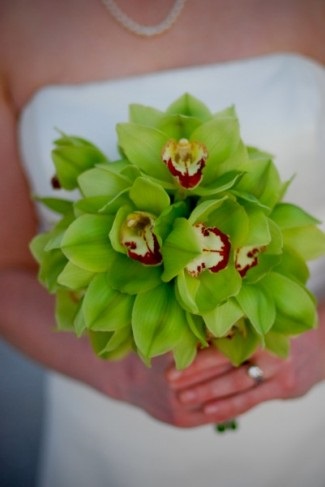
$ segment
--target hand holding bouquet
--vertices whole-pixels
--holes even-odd
[[[202,102],[185,93],[164,112],[140,105],[130,105],[130,121],[116,126],[121,158],[112,162],[92,143],[78,137],[63,135],[54,143],[53,158],[56,173],[52,181],[55,187],[79,192],[77,199],[37,198],[60,216],[57,224],[47,232],[36,236],[32,242],[31,249],[40,266],[39,279],[56,298],[56,318],[59,329],[73,331],[77,336],[88,335],[96,353],[106,359],[117,359],[134,350],[148,366],[153,357],[172,352],[177,368],[185,368],[192,362],[200,348],[216,347],[235,365],[241,365],[261,346],[282,358],[288,355],[291,338],[317,326],[316,301],[306,286],[309,274],[306,262],[325,253],[325,238],[316,219],[297,206],[283,201],[289,182],[281,181],[271,155],[245,145],[240,136],[239,124],[233,107],[213,115]]]

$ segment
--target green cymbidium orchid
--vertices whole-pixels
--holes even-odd
[[[237,366],[247,359],[261,346],[282,357],[288,353],[291,337],[316,326],[316,301],[306,287],[309,274],[306,262],[325,254],[325,238],[316,219],[297,206],[282,201],[289,183],[282,182],[271,155],[245,145],[241,139],[238,120],[233,106],[214,115],[201,101],[185,93],[164,112],[140,105],[130,105],[130,122],[116,126],[122,159],[112,162],[92,143],[78,137],[63,136],[55,142],[53,157],[56,175],[52,181],[54,187],[74,191],[74,201],[52,198],[39,198],[40,202],[59,215],[59,221],[52,229],[34,238],[30,248],[39,264],[39,279],[56,298],[56,317],[59,329],[73,331],[77,336],[88,335],[96,353],[103,358],[116,359],[133,350],[148,364],[153,357],[169,352],[173,354],[177,367],[184,368],[190,364],[200,347],[215,346]]]
[[[184,95],[169,107],[166,112],[160,112],[151,108],[138,105],[132,105],[130,111],[130,123],[117,125],[119,145],[130,162],[138,168],[141,172],[157,182],[177,198],[189,195],[214,195],[233,187],[241,175],[240,170],[241,165],[249,161],[248,153],[240,138],[238,121],[233,107],[213,115],[209,111],[201,102],[190,95]]]
[[[317,326],[317,319],[315,299],[305,286],[309,275],[306,260],[318,257],[324,250],[324,235],[315,225],[319,222],[297,206],[284,203],[278,203],[270,216],[271,239],[258,256],[255,252],[251,261],[255,264],[243,274],[242,286],[238,294],[229,300],[203,315],[204,322],[214,338],[214,344],[237,365],[248,359],[258,347],[264,347],[283,358],[288,354],[290,347],[290,338]],[[304,242],[300,241],[298,235],[305,235]],[[291,235],[297,233],[297,238],[291,240]],[[290,237],[288,240],[286,232],[290,228]]]
[[[55,168],[55,174],[52,179],[52,184],[55,189],[63,188],[69,190],[74,189],[78,187],[77,180],[78,176],[86,170],[97,164],[104,162],[108,162],[108,158],[92,143],[80,137],[73,137],[62,134],[62,136],[54,142],[54,148],[52,152],[52,158]]]
[[[203,176],[202,172],[204,168],[208,154],[206,147],[202,144],[195,141],[191,142],[184,138],[182,138],[177,142],[174,140],[169,140],[163,149],[161,156],[169,171],[176,179],[179,185],[184,188],[189,189],[196,187],[201,181]]]

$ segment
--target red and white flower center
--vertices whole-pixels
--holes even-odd
[[[162,159],[170,172],[177,180],[182,187],[189,189],[196,187],[200,182],[203,176],[202,172],[205,165],[208,154],[205,146],[198,142],[191,142],[184,138],[183,138],[178,141],[172,140],[168,141],[164,147],[162,153]]]
[[[162,261],[162,256],[157,238],[153,231],[155,218],[151,214],[144,212],[134,212],[129,214],[121,229],[121,244],[127,249],[127,253],[129,257],[146,265],[159,265]]]
[[[186,267],[187,272],[191,275],[195,277],[205,270],[215,273],[223,269],[227,266],[229,259],[231,245],[228,236],[215,227],[206,227],[203,223],[198,223],[193,227],[197,237],[201,250],[201,255],[189,263]]]
[[[264,247],[245,246],[236,250],[235,259],[235,264],[236,268],[242,277],[244,277],[248,271],[250,269],[258,264],[258,257],[261,252],[266,248]]]

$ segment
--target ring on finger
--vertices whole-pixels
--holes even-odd
[[[255,385],[261,384],[264,380],[265,378],[263,370],[257,365],[255,364],[251,364],[249,365],[248,366],[246,372],[248,376],[249,377],[254,381]]]

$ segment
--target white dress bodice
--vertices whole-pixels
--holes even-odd
[[[189,487],[217,485],[221,487],[272,487],[276,485],[321,487],[325,486],[325,407],[325,385],[316,386],[305,398],[288,402],[274,402],[260,406],[243,417],[239,432],[217,438],[210,427],[181,431],[154,421],[142,412],[123,404],[111,401],[72,381],[52,375],[49,379],[49,397],[42,487],[154,486]],[[19,125],[19,137],[21,157],[33,194],[48,195],[52,193],[50,181],[54,171],[50,154],[58,131],[83,137],[95,143],[113,160],[117,155],[115,123],[127,121],[129,103],[150,105],[163,110],[182,93],[188,92],[202,100],[214,112],[235,104],[239,118],[244,142],[272,153],[284,180],[296,175],[286,197],[325,221],[325,198],[323,188],[325,172],[325,69],[313,61],[292,54],[280,54],[216,65],[181,69],[128,78],[81,85],[46,87],[37,92],[23,110]],[[325,279],[324,262],[312,265],[311,286],[320,294]],[[50,225],[54,218],[48,210],[38,207],[41,228]]]

